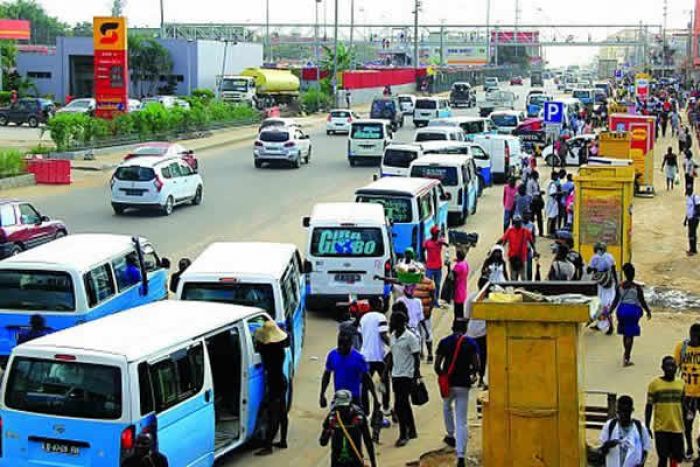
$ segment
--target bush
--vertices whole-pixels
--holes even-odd
[[[23,153],[17,150],[12,149],[0,151],[0,178],[4,178],[24,174],[25,172],[25,165]]]
[[[49,129],[51,137],[58,151],[66,151],[77,144],[85,142],[86,127],[90,125],[93,118],[83,114],[73,113],[58,113],[47,121],[47,128]]]
[[[207,103],[215,99],[215,94],[212,90],[203,88],[205,89],[194,89],[191,93],[191,97]]]
[[[45,146],[41,142],[40,144],[31,148],[27,151],[27,154],[41,154],[45,155],[50,153],[53,149],[51,147]]]
[[[313,113],[318,112],[324,109],[329,109],[332,105],[332,100],[331,96],[317,89],[310,89],[301,95],[301,100],[300,100],[302,109],[307,113]]]
[[[0,105],[6,106],[10,104],[11,98],[11,91],[0,91]]]

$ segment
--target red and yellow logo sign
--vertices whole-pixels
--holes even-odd
[[[634,128],[631,132],[632,140],[635,141],[646,141],[648,137],[648,133],[646,128]]]
[[[95,17],[93,23],[93,42],[95,51],[100,50],[123,51],[127,49],[127,31],[126,18],[122,17]]]

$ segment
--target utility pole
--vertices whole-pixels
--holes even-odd
[[[445,32],[444,27],[444,20],[442,20],[442,23],[440,29],[440,65],[444,67],[444,36]]]
[[[487,57],[487,66],[491,64],[491,43],[490,26],[491,4],[491,0],[487,0],[486,17],[486,43],[487,53],[486,51]]]
[[[338,94],[337,96],[338,89],[337,84],[338,62],[338,0],[335,0],[334,21],[334,49],[333,66],[332,85],[334,100],[334,105],[337,106],[338,104]]]
[[[515,0],[515,23],[514,32],[515,52],[515,56],[518,57],[519,55],[519,45],[518,47],[519,42],[518,33],[520,17],[520,5],[519,0]]]
[[[355,0],[351,0],[350,3],[351,8],[350,15],[350,29],[349,48],[351,55],[354,47],[354,32],[355,10]],[[351,68],[354,69],[355,60],[353,55],[352,58]]]
[[[272,62],[272,58],[270,38],[270,17],[269,0],[266,0],[266,37],[267,59],[268,63]]]
[[[160,38],[163,39],[165,38],[165,32],[164,11],[164,0],[160,0]]]
[[[693,23],[694,13],[691,9],[688,25],[687,49],[686,74],[686,87],[689,85],[691,77],[691,67],[694,61],[693,52],[693,45],[694,41],[693,32]]]
[[[419,32],[418,30],[419,20],[419,10],[421,6],[421,0],[415,0],[414,7],[414,41],[413,62],[413,66],[416,70],[419,66],[418,59],[419,55],[418,48],[419,40],[418,36]]]
[[[315,0],[315,32],[314,30],[315,38],[315,51],[316,73],[316,83],[320,90],[320,56],[319,33],[319,5],[323,0]]]

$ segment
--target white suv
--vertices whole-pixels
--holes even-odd
[[[187,162],[179,158],[172,158],[150,157],[133,158],[124,162],[116,170],[111,179],[111,203],[116,215],[122,214],[127,208],[154,208],[159,210],[166,216],[171,214],[175,206],[190,202],[194,205],[198,205],[202,202],[203,194],[203,182],[201,176],[192,169]]]
[[[312,151],[312,146],[309,136],[297,127],[276,127],[274,128],[262,130],[254,144],[254,163],[256,168],[261,168],[264,162],[272,163],[279,162],[291,165],[296,168],[300,168],[302,163],[309,164]]]

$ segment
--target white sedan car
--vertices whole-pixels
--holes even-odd
[[[300,168],[302,163],[309,164],[312,152],[312,145],[309,136],[297,127],[272,127],[264,130],[260,132],[257,139],[254,144],[254,164],[256,168],[261,168],[264,163],[281,163],[286,165],[290,165],[295,168]]]
[[[581,165],[581,152],[584,146],[596,138],[596,134],[586,134],[582,135],[576,136],[567,140],[568,152],[567,150],[566,165],[569,166],[577,166]],[[553,167],[557,167],[562,166],[558,155],[555,153],[553,145],[547,145],[542,152],[542,156],[548,166]]]
[[[327,118],[326,131],[327,135],[342,133],[345,134],[349,134],[352,122],[360,117],[350,110],[344,109],[335,109],[330,111]]]

